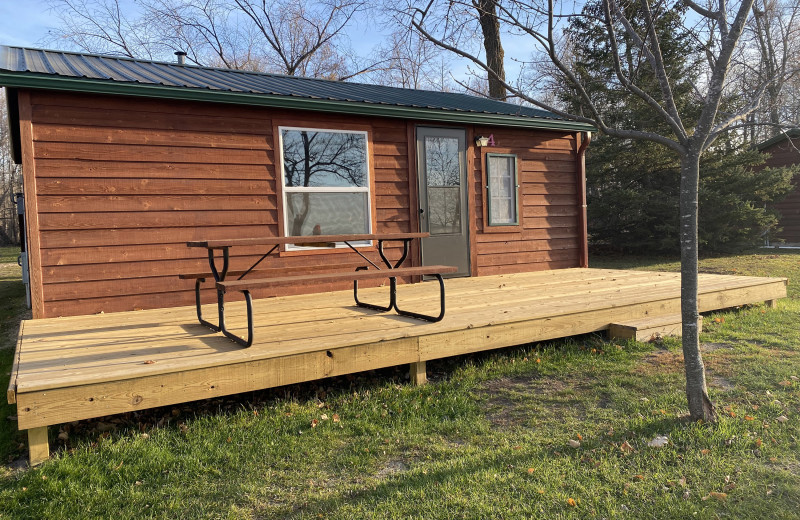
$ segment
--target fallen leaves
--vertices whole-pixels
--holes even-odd
[[[573,439],[569,439],[568,442],[569,446],[573,448],[579,448],[581,445],[582,444],[578,441]]]
[[[709,499],[709,498],[713,498],[719,501],[725,501],[727,498],[727,493],[721,492],[711,492],[706,496],[701,499],[705,501]]]
[[[635,451],[633,447],[628,441],[624,441],[620,446],[620,450],[626,455],[631,453]]]
[[[571,507],[576,507],[577,504],[575,499],[574,499],[570,497],[570,498],[567,499],[567,505]]]
[[[782,415],[776,418],[776,420],[780,423],[784,423],[788,421],[790,419],[784,415]]]

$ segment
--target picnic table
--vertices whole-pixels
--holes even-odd
[[[401,267],[408,257],[411,241],[429,237],[428,233],[409,233],[292,236],[286,237],[263,237],[220,240],[192,241],[187,243],[188,247],[207,248],[210,272],[180,274],[180,279],[194,279],[197,317],[200,323],[245,347],[252,346],[254,325],[251,290],[256,289],[318,282],[353,281],[354,300],[357,306],[384,312],[392,310],[401,315],[431,322],[441,321],[445,312],[445,298],[443,274],[457,272],[457,267],[444,265]],[[348,247],[369,265],[358,266],[354,271],[345,271],[295,275],[266,275],[256,270],[259,265],[282,246],[293,245],[323,248],[335,248],[338,243]],[[438,280],[440,292],[440,311],[438,315],[428,315],[405,310],[398,307],[397,298],[397,276],[433,276]],[[226,292],[242,291],[246,303],[248,326],[248,334],[246,339],[230,332],[226,326],[224,310]],[[389,304],[384,306],[360,301],[358,297],[358,281],[388,278],[390,285]],[[243,246],[265,246],[266,252],[248,269],[241,271],[230,271],[230,248]],[[201,284],[209,277],[213,277],[217,293],[218,325],[203,319],[200,295]],[[377,242],[377,248],[383,267],[369,259],[358,249],[357,243]],[[400,258],[394,261],[388,260],[383,245],[390,242],[402,242],[403,248]],[[320,267],[326,267],[327,255],[316,255],[320,260]],[[244,278],[257,273],[259,278]],[[221,267],[217,264],[220,260],[217,252],[221,252]]]

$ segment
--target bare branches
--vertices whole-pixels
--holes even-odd
[[[119,0],[49,0],[52,10],[60,16],[61,26],[52,33],[52,40],[58,40],[61,48],[66,41],[84,51],[118,54],[131,57],[171,60],[173,50],[186,50],[190,62],[200,65],[338,79],[348,78],[375,69],[379,62],[366,63],[350,49],[346,31],[354,16],[366,8],[366,0],[230,0],[140,0],[125,12]]]
[[[103,53],[127,57],[152,58],[158,54],[158,43],[152,35],[146,19],[139,12],[132,16],[124,16],[119,0],[49,0],[48,4],[51,11],[61,22],[60,27],[51,31],[44,41],[50,43],[69,41],[82,51]]]

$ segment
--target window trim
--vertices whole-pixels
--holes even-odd
[[[522,226],[522,219],[520,213],[520,189],[518,159],[518,155],[513,153],[485,152],[483,159],[483,170],[484,190],[483,190],[485,202],[484,207],[484,231],[490,230],[497,232],[504,232],[521,230]],[[515,222],[511,223],[492,223],[491,218],[491,193],[490,182],[489,159],[493,157],[500,157],[513,158],[514,169],[513,173],[515,196]]]
[[[274,125],[279,160],[277,167],[279,174],[276,178],[279,183],[277,193],[278,200],[277,211],[281,211],[279,234],[288,238],[287,230],[289,229],[286,193],[300,192],[321,193],[367,193],[367,234],[372,234],[376,224],[374,177],[371,150],[371,133],[368,129],[344,128],[327,128],[320,126],[309,126],[281,125]],[[283,130],[291,130],[336,133],[363,134],[365,139],[366,185],[362,187],[292,187],[286,186],[284,159]],[[348,246],[343,243],[338,243],[332,248],[303,246],[288,244],[282,247],[283,252],[289,253],[330,251],[334,249],[339,250],[349,250]],[[368,248],[373,247],[372,241],[366,241],[351,244],[356,248]]]

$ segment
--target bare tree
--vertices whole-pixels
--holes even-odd
[[[49,6],[51,11],[60,22],[59,28],[51,29],[44,41],[59,46],[65,42],[84,52],[94,52],[136,58],[153,59],[164,52],[157,36],[152,33],[152,26],[141,11],[127,12],[122,6],[119,0],[49,0]]]
[[[798,104],[791,99],[797,94],[791,92],[798,69],[798,61],[797,57],[800,52],[800,2],[796,0],[755,0],[753,14],[746,25],[741,48],[734,58],[733,68],[737,71],[740,79],[735,86],[740,89],[749,90],[767,82],[763,105],[765,110],[755,111],[749,116],[751,141],[759,141],[778,134],[784,126],[798,124],[797,114]],[[765,81],[770,77],[773,81]]]
[[[365,9],[365,0],[278,0],[271,2],[264,0],[140,0],[136,9],[124,8],[120,0],[48,0],[51,9],[62,23],[50,32],[47,43],[57,43],[60,48],[65,42],[81,50],[139,58],[171,60],[173,50],[186,50],[188,60],[196,65],[211,66],[335,79],[347,79],[372,69],[376,64],[367,62],[350,50],[345,30],[355,15]]]
[[[534,94],[536,85],[516,86],[503,82],[509,91],[530,103],[570,119],[594,125],[605,134],[628,139],[644,139],[666,146],[679,156],[681,165],[680,199],[681,281],[682,340],[689,411],[692,418],[713,421],[716,417],[715,409],[708,395],[703,361],[699,348],[698,309],[698,193],[700,156],[722,134],[743,125],[750,114],[758,109],[776,78],[767,78],[743,95],[736,111],[721,111],[724,94],[730,83],[729,73],[732,59],[748,22],[754,15],[754,0],[730,2],[712,0],[703,6],[692,0],[682,0],[691,13],[685,19],[685,29],[696,33],[706,59],[695,90],[696,103],[689,109],[677,106],[673,94],[674,72],[665,68],[654,21],[665,12],[665,4],[642,0],[623,4],[618,0],[600,0],[601,12],[595,16],[587,12],[567,12],[567,4],[548,1],[508,0],[498,7],[500,22],[528,36],[534,48],[545,54],[557,71],[575,90],[582,106],[582,114],[567,113],[558,107],[543,102]],[[641,99],[666,126],[663,132],[634,131],[625,121],[610,123],[603,115],[604,96],[593,96],[571,65],[571,60],[562,54],[561,32],[569,17],[592,17],[600,26],[608,42],[614,72],[611,81],[620,89]],[[459,45],[458,29],[441,23],[429,24],[428,16],[439,0],[429,0],[424,4],[411,7],[409,14],[414,28],[436,44],[470,61],[492,75],[492,68],[477,55]],[[640,84],[638,70],[643,67],[649,68],[654,82]],[[607,78],[591,77],[590,81],[606,81]]]
[[[469,69],[463,78],[453,80],[463,90],[477,95],[506,100],[508,93],[504,85],[506,78],[502,37],[504,31],[498,16],[499,0],[477,0],[458,2],[445,2],[437,0],[428,4],[427,23],[437,27],[446,27],[453,43],[475,56],[483,56],[482,60],[492,71]],[[415,0],[408,0],[399,6],[396,2],[384,2],[383,11],[388,14],[394,29],[394,37],[411,41],[420,36],[418,32],[415,36],[410,17],[411,9],[403,6],[413,6]],[[418,42],[417,47],[424,45]]]
[[[270,2],[266,0],[234,0],[235,5],[249,18],[260,33],[264,42],[272,52],[271,58],[275,61],[275,65],[290,75],[296,75],[339,78],[351,75],[342,73],[344,68],[341,57],[333,51],[344,35],[343,30],[356,13],[366,8],[364,0],[278,0]]]
[[[382,61],[381,66],[375,69],[368,74],[369,81],[378,84],[405,88],[443,91],[452,91],[457,87],[452,78],[450,72],[452,61],[450,54],[436,46],[417,33],[401,27],[390,34],[387,40],[376,51],[377,57],[373,61]]]
[[[9,244],[18,244],[20,240],[20,232],[18,222],[17,209],[13,201],[14,194],[22,192],[22,186],[21,167],[13,163],[11,149],[10,128],[8,124],[8,113],[5,89],[0,89],[0,126],[0,245]]]
[[[504,53],[501,41],[501,30],[497,12],[499,0],[474,0],[473,4],[476,8],[483,37],[483,42],[487,65],[491,71],[488,75],[489,97],[494,99],[505,100],[507,93],[503,84],[505,80]]]

